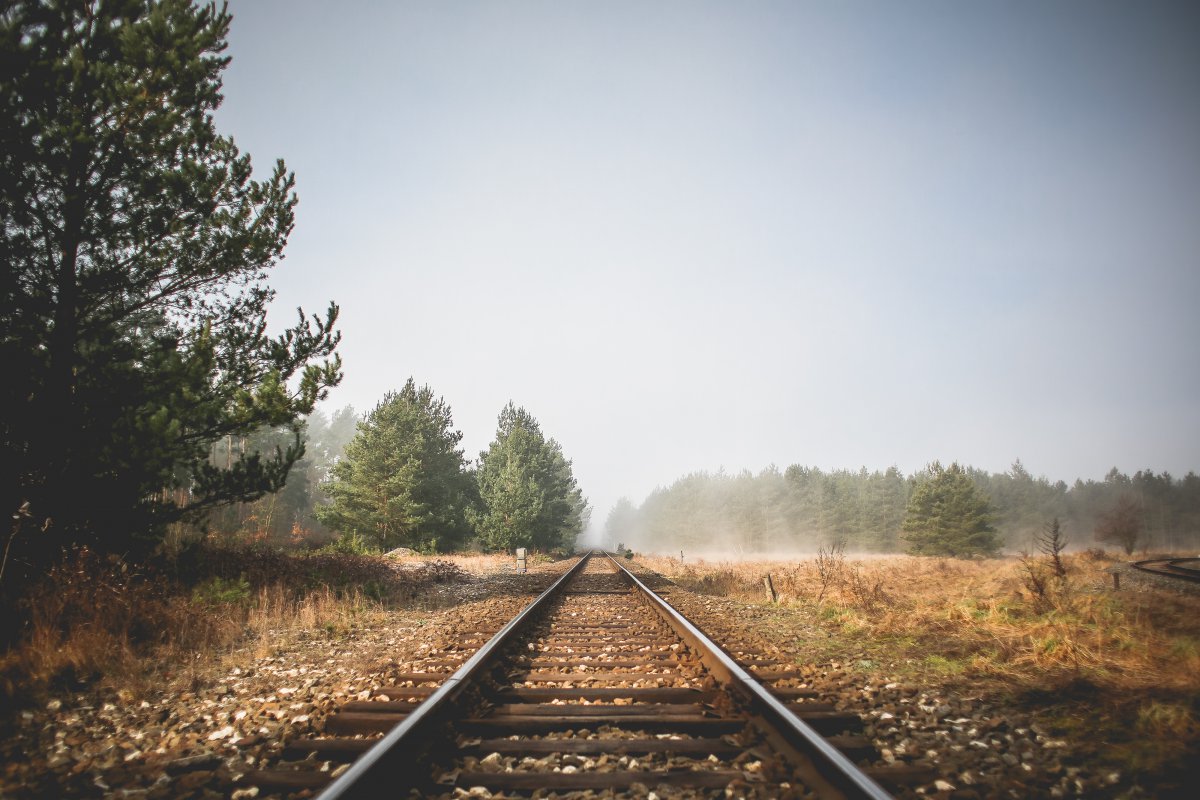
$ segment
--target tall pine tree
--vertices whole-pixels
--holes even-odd
[[[487,450],[481,454],[476,474],[481,505],[474,517],[475,528],[481,540],[492,549],[527,547],[542,549],[571,549],[577,536],[587,524],[590,511],[559,444],[553,439],[547,440],[532,415],[510,402],[499,416],[496,438]]]
[[[992,511],[988,499],[977,489],[964,469],[955,462],[946,469],[937,461],[928,468],[929,478],[916,486],[910,498],[902,536],[911,554],[924,555],[966,557],[995,554],[1000,549],[1000,540],[992,523]]]
[[[470,535],[466,515],[474,490],[459,443],[463,435],[453,427],[450,407],[427,386],[417,388],[411,377],[401,391],[388,393],[359,425],[357,434],[345,448],[344,456],[332,467],[332,481],[324,488],[332,502],[317,509],[318,520],[342,534],[358,534],[381,548],[408,547],[425,551],[445,551],[454,549]]]
[[[186,0],[126,0],[50,3],[20,0],[4,4],[0,24],[0,264],[0,360],[6,367],[0,390],[0,479],[7,509],[25,506],[49,531],[24,541],[46,555],[66,541],[88,539],[117,549],[131,546],[129,535],[183,515],[278,490],[301,452],[299,419],[340,379],[334,305],[321,317],[305,318],[275,338],[266,335],[267,273],[279,260],[294,222],[294,179],[280,161],[266,180],[253,180],[250,159],[214,129],[212,112],[218,107],[230,14]],[[226,437],[248,435],[265,427],[292,430],[288,446],[228,463],[210,464],[210,446]]]

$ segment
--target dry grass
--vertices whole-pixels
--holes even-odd
[[[995,706],[1031,715],[1055,735],[1074,742],[1076,757],[1131,775],[1160,775],[1167,784],[1182,785],[1193,772],[1200,735],[1200,594],[1124,578],[1121,591],[1112,591],[1112,576],[1103,570],[1117,561],[1095,552],[1065,557],[1066,579],[1045,581],[1041,591],[1030,585],[1028,564],[1014,558],[973,561],[907,557],[787,561],[684,563],[672,558],[642,558],[643,563],[688,588],[774,609],[755,618],[758,632],[786,648],[799,663],[832,664],[953,696],[986,696]],[[772,607],[761,579],[769,572],[781,599]]]
[[[399,569],[376,557],[345,556],[293,557],[272,553],[249,561],[242,552],[216,551],[188,564],[194,582],[181,581],[170,569],[143,573],[116,559],[103,559],[81,548],[26,597],[20,610],[25,618],[22,634],[0,657],[0,697],[6,707],[38,699],[47,692],[76,689],[101,680],[135,688],[166,676],[196,682],[205,670],[236,646],[264,654],[281,651],[304,632],[318,631],[335,636],[372,619],[388,605],[419,607],[430,602],[431,585],[459,579],[464,571],[484,570],[484,560],[456,564],[444,559],[414,559],[419,569]],[[230,564],[252,565],[246,574],[231,573]],[[194,583],[199,560],[209,576]]]
[[[0,658],[0,697],[7,699],[35,697],[45,691],[76,688],[109,675],[121,675],[132,680],[146,677],[146,664],[160,664],[180,660],[183,653],[208,652],[226,647],[241,635],[246,609],[234,604],[213,605],[187,597],[166,579],[135,574],[125,563],[104,561],[83,548],[59,567],[25,599],[26,621],[24,636]]]
[[[1038,598],[1028,589],[1021,562],[1015,559],[970,561],[900,556],[882,559],[858,560],[841,557],[800,561],[716,562],[649,557],[640,560],[686,588],[755,603],[769,603],[761,580],[770,572],[782,606],[814,611],[823,624],[870,646],[912,657],[934,672],[1042,682],[1053,676],[1081,678],[1113,688],[1162,688],[1200,692],[1200,595],[1131,585],[1119,592],[1110,591],[1112,577],[1102,570],[1116,562],[1105,555],[1093,553],[1066,556],[1067,577]]]
[[[465,572],[476,575],[487,575],[513,569],[515,561],[513,555],[498,553],[494,554],[472,553],[464,553],[460,554],[443,554],[435,557],[453,564]],[[424,560],[426,557],[410,557],[410,560]]]
[[[277,583],[260,589],[247,611],[245,628],[256,657],[282,652],[299,636],[312,631],[322,631],[331,635],[338,635],[366,622],[384,609],[378,601],[365,595],[361,590],[338,591],[325,587],[297,596]]]

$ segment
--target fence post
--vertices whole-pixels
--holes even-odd
[[[770,573],[767,573],[763,581],[767,591],[768,597],[771,603],[777,603],[777,596]]]

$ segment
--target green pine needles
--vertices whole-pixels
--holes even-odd
[[[279,161],[260,181],[253,178],[250,159],[214,128],[213,113],[219,105],[230,16],[223,8],[180,0],[46,3],[22,0],[4,4],[0,24],[0,264],[0,361],[6,369],[0,388],[0,478],[9,510],[27,502],[37,520],[51,520],[44,535],[21,543],[31,564],[70,541],[92,541],[107,549],[126,550],[175,519],[277,491],[301,454],[300,421],[341,377],[335,304],[273,337],[266,335],[266,313],[273,294],[265,279],[281,257],[294,222],[294,178]],[[291,441],[271,454],[253,454],[229,464],[214,463],[213,444],[226,438],[247,436],[266,427],[290,429]]]
[[[461,548],[472,538],[490,550],[508,550],[518,547],[545,550],[571,549],[588,520],[588,506],[557,441],[545,439],[536,420],[526,411],[510,403],[500,414],[498,436],[471,471],[459,446],[463,435],[453,428],[450,407],[427,386],[418,388],[410,377],[402,391],[389,393],[361,423],[324,488],[331,502],[317,509],[318,519],[343,537],[358,536],[385,550],[403,546],[426,552],[443,552]]]
[[[992,523],[993,515],[989,500],[975,485],[965,470],[955,462],[945,469],[936,461],[927,468],[928,479],[918,484],[911,495],[902,529],[902,538],[907,544],[908,552],[917,555],[948,556],[962,558],[993,555],[999,551],[1002,542]]]
[[[508,549],[522,547],[546,550],[573,549],[576,536],[587,526],[590,510],[574,478],[570,461],[566,459],[558,442],[545,438],[538,423],[530,413],[510,402],[499,416],[497,434],[489,449],[481,454],[476,475],[481,503],[472,517],[480,539],[491,549]]]
[[[331,502],[316,509],[319,521],[345,535],[359,535],[384,550],[406,547],[425,552],[445,552],[461,546],[471,536],[466,514],[475,492],[460,445],[462,433],[454,429],[450,406],[427,386],[418,387],[411,377],[400,391],[388,393],[358,426],[357,432],[332,470],[332,479],[325,488]]]

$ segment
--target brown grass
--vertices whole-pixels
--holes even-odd
[[[442,554],[435,558],[445,561],[454,565],[465,572],[476,575],[486,575],[512,569],[515,562],[514,555],[498,553],[492,554],[474,553],[463,553],[459,554]]]
[[[322,630],[330,634],[343,633],[367,621],[382,610],[381,603],[358,590],[336,591],[328,587],[317,589],[298,597],[278,583],[259,589],[247,612],[245,627],[248,640],[254,644],[253,650],[257,656],[279,653],[300,635],[311,631]]]
[[[770,572],[782,606],[813,611],[822,624],[882,652],[897,653],[934,671],[1039,683],[1053,677],[1079,678],[1114,688],[1158,687],[1200,692],[1200,596],[1127,582],[1121,592],[1111,592],[1112,577],[1102,570],[1116,562],[1105,555],[1094,553],[1067,556],[1067,579],[1036,598],[1027,587],[1021,562],[1013,558],[970,561],[902,556],[867,560],[840,558],[833,564],[810,561],[707,562],[659,557],[642,558],[643,563],[689,589],[755,603],[769,603],[761,580]]]
[[[755,616],[757,630],[786,649],[799,663],[826,664],[951,695],[986,696],[993,705],[1034,718],[1054,735],[1074,742],[1076,757],[1142,779],[1178,786],[1190,779],[1200,738],[1200,594],[1123,576],[1121,591],[1112,591],[1112,576],[1103,570],[1117,562],[1101,551],[1065,556],[1066,581],[1048,580],[1040,593],[1028,584],[1028,565],[1015,558],[973,561],[902,557],[839,561],[818,566],[817,561],[706,562],[647,557],[641,561],[691,590],[722,595],[772,610]],[[781,599],[770,605],[761,579],[769,571]]]
[[[272,552],[210,551],[185,563],[189,580],[180,579],[180,563],[145,570],[80,549],[52,571],[46,580],[29,593],[18,610],[25,618],[21,635],[0,658],[0,699],[10,708],[22,702],[35,702],[49,691],[74,690],[103,679],[133,688],[168,675],[194,683],[205,669],[237,645],[262,654],[281,651],[302,632],[318,630],[335,635],[366,622],[389,605],[422,608],[430,603],[431,585],[460,579],[468,565],[445,559],[412,559],[412,564],[396,565],[378,557],[331,555],[294,557]],[[239,564],[247,570],[238,575],[234,570]],[[483,570],[483,562],[469,565]]]

